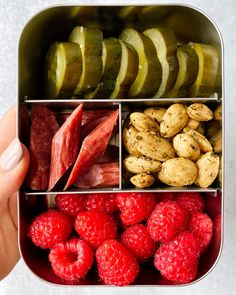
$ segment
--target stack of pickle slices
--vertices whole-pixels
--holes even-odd
[[[121,99],[126,98],[170,98],[193,97],[211,97],[219,88],[220,67],[219,51],[213,45],[190,42],[185,44],[177,39],[173,31],[167,27],[155,27],[146,29],[142,32],[130,27],[123,29],[118,37],[103,38],[103,32],[97,28],[92,27],[76,26],[69,36],[68,42],[54,42],[50,47],[46,56],[45,77],[45,94],[47,98]],[[141,8],[126,7],[117,12],[120,18],[128,20],[134,18]],[[154,14],[153,8],[142,8],[142,16]]]

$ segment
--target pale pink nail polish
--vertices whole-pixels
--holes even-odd
[[[9,171],[13,169],[18,163],[21,160],[23,152],[21,144],[18,138],[15,138],[9,145],[1,155],[0,158],[0,169],[5,171]]]

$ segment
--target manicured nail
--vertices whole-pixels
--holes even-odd
[[[18,164],[22,157],[23,152],[22,149],[21,144],[18,138],[15,138],[9,145],[5,150],[0,157],[0,166],[1,170],[9,171],[11,170]]]

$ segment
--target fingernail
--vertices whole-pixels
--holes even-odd
[[[5,150],[0,157],[0,166],[1,170],[9,171],[13,169],[18,163],[21,159],[23,153],[22,149],[21,144],[18,138],[15,138],[9,145]]]

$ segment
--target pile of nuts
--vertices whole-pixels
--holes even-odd
[[[161,182],[167,185],[179,187],[192,185],[194,184],[202,188],[206,188],[212,185],[217,176],[220,186],[222,182],[221,177],[222,129],[222,107],[220,104],[213,112],[206,104],[200,103],[194,103],[188,106],[180,103],[174,103],[166,109],[162,107],[153,107],[145,109],[144,112],[134,112],[130,114],[124,125],[123,132],[123,143],[128,154],[123,161],[123,166],[125,171],[124,175],[137,188],[144,188],[152,186],[155,183]]]

